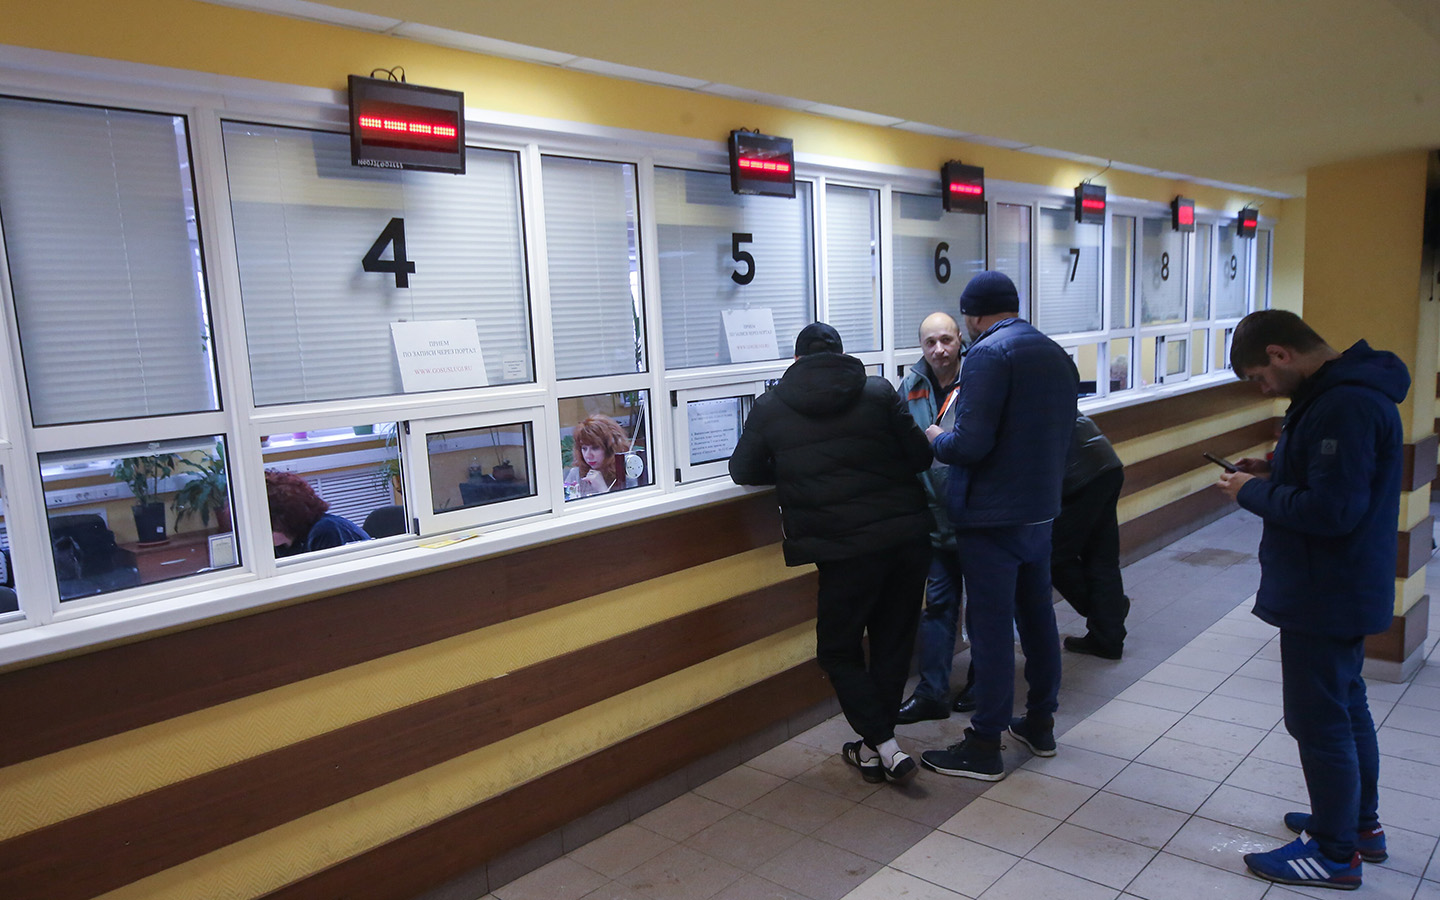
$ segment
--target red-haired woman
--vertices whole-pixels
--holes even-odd
[[[588,496],[626,488],[627,484],[623,454],[629,449],[630,443],[620,425],[610,417],[602,414],[592,414],[574,428],[572,458],[576,465],[567,472],[564,480],[567,485],[575,483],[579,496]]]
[[[266,469],[265,476],[273,539],[277,558],[371,539],[366,532],[345,518],[328,513],[329,504],[317,496],[307,481],[292,473]]]

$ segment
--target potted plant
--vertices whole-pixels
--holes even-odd
[[[205,529],[209,527],[211,512],[215,513],[217,524],[222,530],[230,530],[227,469],[223,445],[217,443],[214,453],[202,451],[198,462],[188,458],[181,458],[181,463],[195,473],[176,492],[172,502],[177,529],[186,516],[197,513]]]
[[[152,455],[123,458],[118,460],[112,472],[113,477],[127,485],[138,502],[132,508],[135,521],[138,541],[142,543],[158,543],[167,540],[164,504],[157,499],[160,489],[160,482],[172,475],[181,459],[174,453],[157,453]]]

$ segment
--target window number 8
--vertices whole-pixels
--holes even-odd
[[[1164,252],[1161,257],[1160,274],[1162,281],[1168,281],[1170,270],[1170,258],[1168,252]]]

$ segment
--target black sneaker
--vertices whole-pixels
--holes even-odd
[[[923,752],[921,756],[922,766],[941,774],[993,782],[1001,780],[1005,777],[1000,740],[983,740],[970,728],[966,728],[962,742],[950,745],[946,750],[931,750]]]
[[[1091,635],[1087,633],[1084,637],[1066,636],[1063,640],[1063,646],[1065,650],[1076,653],[1090,655],[1109,660],[1118,660],[1122,658],[1122,649],[1102,644]]]
[[[1047,716],[1048,722],[1027,716],[1012,719],[1008,732],[1039,757],[1052,757],[1056,755],[1056,743],[1053,732],[1053,718]]]
[[[955,698],[951,706],[952,711],[958,713],[971,712],[977,709],[978,704],[973,694],[973,685],[967,684]]]
[[[859,740],[842,744],[842,756],[847,764],[859,770],[863,780],[868,783],[883,783],[886,779],[886,774],[879,756],[867,759],[862,759],[860,754],[863,742]]]

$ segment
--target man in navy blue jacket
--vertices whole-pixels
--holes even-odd
[[[1253,613],[1280,630],[1284,717],[1287,730],[1296,739],[1310,799],[1310,813],[1292,812],[1283,817],[1286,825],[1301,835],[1292,843],[1269,852],[1246,854],[1249,870],[1269,881],[1344,889],[1357,888],[1361,879],[1361,860],[1376,862],[1386,859],[1385,838],[1378,819],[1378,747],[1363,680],[1364,636],[1386,631],[1392,618],[1403,435],[1397,404],[1409,393],[1410,377],[1404,363],[1391,353],[1371,349],[1363,340],[1339,354],[1293,312],[1270,310],[1253,313],[1239,323],[1232,339],[1231,362],[1236,374],[1260,385],[1263,394],[1291,398],[1272,462],[1249,458],[1238,461],[1239,472],[1221,475],[1220,489],[1265,522],[1259,554],[1262,573]]]
[[[941,773],[996,782],[1005,776],[999,741],[1005,729],[1039,755],[1054,756],[1053,715],[1057,708],[1061,665],[1050,578],[1051,527],[1061,508],[1061,488],[1077,412],[1078,373],[1066,351],[1019,316],[1019,295],[1006,275],[988,270],[974,277],[962,293],[960,308],[972,340],[956,395],[954,428],[948,432],[933,424],[927,431],[937,460],[949,464],[948,509],[964,571],[977,709],[962,741],[946,749],[923,752],[922,765]],[[1025,718],[1013,719],[1014,669],[1012,621],[1020,633],[1028,687]]]

